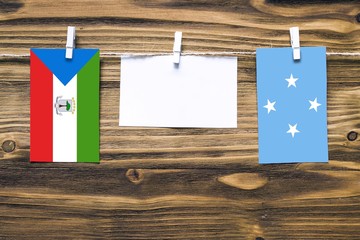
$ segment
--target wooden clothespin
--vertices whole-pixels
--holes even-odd
[[[296,60],[300,60],[300,46],[299,31],[299,27],[291,27],[290,30],[291,45],[293,49],[293,59]]]
[[[181,49],[182,39],[182,32],[175,32],[174,46],[173,49],[173,61],[175,64],[179,64],[180,62]]]
[[[68,26],[67,35],[66,52],[66,59],[72,59],[73,54],[73,50],[75,47],[75,27],[71,26]]]

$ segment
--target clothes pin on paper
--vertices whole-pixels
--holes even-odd
[[[293,49],[293,59],[296,60],[300,60],[300,46],[299,31],[299,27],[293,27],[289,29],[291,30],[290,31],[291,45]]]
[[[173,51],[173,61],[175,64],[179,64],[180,62],[181,49],[182,37],[182,32],[175,32],[175,37]]]
[[[72,59],[73,54],[73,50],[75,47],[75,27],[71,26],[68,26],[67,36],[66,51],[66,59]]]

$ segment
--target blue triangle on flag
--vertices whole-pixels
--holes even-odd
[[[73,59],[66,59],[65,56],[66,49],[30,49],[52,72],[65,86],[82,68],[95,54],[95,53],[99,51],[98,49],[73,49]]]

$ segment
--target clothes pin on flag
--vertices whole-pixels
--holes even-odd
[[[173,61],[175,64],[179,64],[180,62],[181,47],[182,39],[182,32],[175,32],[175,37],[173,51]]]
[[[300,60],[300,46],[299,31],[299,27],[291,27],[290,30],[291,45],[293,49],[293,59],[296,60]]]
[[[67,35],[66,52],[66,59],[72,59],[73,54],[73,50],[75,47],[75,27],[71,26],[68,26]]]

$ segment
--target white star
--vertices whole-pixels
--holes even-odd
[[[296,87],[296,82],[298,79],[299,78],[294,78],[292,74],[291,74],[290,78],[287,78],[284,80],[288,81],[288,89],[291,85],[292,86]]]
[[[268,115],[271,111],[276,111],[276,108],[275,110],[274,106],[276,102],[277,101],[275,101],[271,103],[268,98],[267,100],[267,105],[264,106],[265,109],[266,107],[268,111]]]
[[[321,107],[321,104],[317,102],[317,98],[316,97],[314,101],[309,100],[309,101],[311,105],[309,109],[309,110],[314,109],[317,113],[317,109],[320,105]]]
[[[295,132],[296,133],[298,133],[301,132],[296,129],[297,128],[297,124],[296,124],[293,126],[289,124],[288,123],[289,127],[289,131],[288,129],[287,133],[290,133],[294,139]]]

